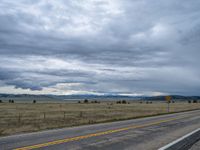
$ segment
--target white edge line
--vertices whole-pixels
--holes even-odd
[[[195,133],[200,131],[200,128],[197,129],[191,132],[186,135],[185,135],[182,137],[168,144],[163,147],[162,147],[157,150],[164,150],[179,142],[188,137]]]

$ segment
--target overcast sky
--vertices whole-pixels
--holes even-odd
[[[17,93],[40,94],[106,94],[139,95],[155,95],[170,94],[193,95],[200,95],[200,0],[0,0],[0,93]]]

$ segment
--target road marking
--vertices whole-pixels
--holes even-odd
[[[199,136],[200,128],[197,129],[189,133],[174,141],[168,144],[163,147],[162,147],[157,150],[162,150],[173,149],[173,145],[175,148],[175,145],[179,144],[179,148],[182,144],[182,147],[184,144],[184,146],[188,144],[189,145],[195,141],[196,141],[195,135],[196,136],[195,134],[198,134]],[[186,141],[184,140],[187,139]],[[180,147],[179,149],[181,149]]]
[[[165,120],[162,120],[151,123],[144,124],[142,125],[135,125],[122,128],[110,130],[94,133],[80,136],[79,136],[63,139],[53,141],[39,144],[34,145],[30,146],[23,147],[14,149],[15,150],[29,150],[45,147],[49,146],[54,145],[65,143],[73,141],[76,141],[89,138],[94,137],[105,135],[106,135],[118,132],[126,131],[132,129],[147,127],[149,126],[156,125],[163,123],[164,123],[176,120],[183,118],[186,118],[184,117],[181,117],[177,118],[173,118]]]

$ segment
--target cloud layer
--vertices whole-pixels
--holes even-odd
[[[161,0],[157,1],[149,0],[128,0],[124,1],[116,0],[70,0],[66,1],[62,0],[57,1],[51,0],[1,0],[0,7],[0,92],[15,93],[56,94],[82,94],[86,93],[101,94],[119,94],[142,95],[176,94],[189,95],[199,95],[200,85],[200,77],[199,62],[200,54],[199,50],[200,46],[200,1],[194,0],[167,0]]]

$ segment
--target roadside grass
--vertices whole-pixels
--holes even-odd
[[[0,103],[0,136],[2,136],[20,133],[26,132],[30,132],[48,129],[67,127],[82,125],[86,124],[90,124],[115,121],[150,116],[165,114],[167,113],[167,104],[160,102],[154,102],[153,104],[149,104],[136,102],[132,102],[129,104],[117,104],[114,102],[102,102],[99,104],[91,103],[87,104],[71,103],[38,103],[34,104],[30,103]],[[190,104],[186,102],[179,102],[175,103],[170,103],[170,113],[198,109],[200,109],[200,103],[192,103]]]

